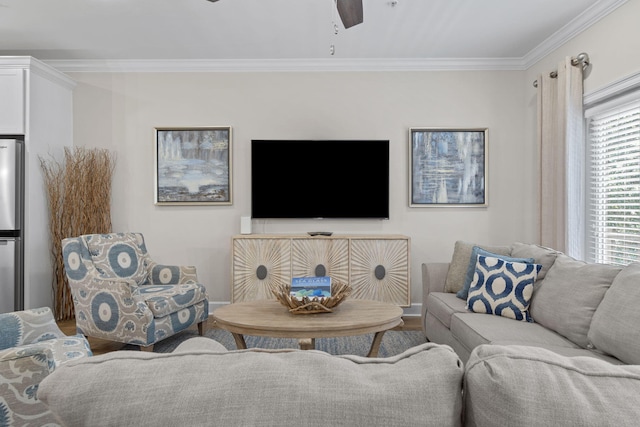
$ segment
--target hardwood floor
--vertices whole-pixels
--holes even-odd
[[[120,350],[124,347],[124,344],[91,337],[87,337],[91,348],[95,356],[97,355]],[[406,316],[408,317],[403,317],[404,325],[393,329],[393,330],[410,331],[421,331],[421,322],[419,316]],[[59,321],[58,325],[63,332],[68,335],[72,335],[76,334],[76,329],[75,320]],[[216,328],[215,322],[212,317],[210,317],[207,324],[207,329],[211,329]],[[197,330],[196,324],[190,328]]]

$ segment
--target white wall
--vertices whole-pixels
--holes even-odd
[[[336,233],[402,233],[412,238],[411,276],[412,302],[421,303],[420,263],[427,261],[449,261],[455,240],[507,245],[514,241],[535,242],[537,235],[537,153],[535,133],[536,94],[532,84],[538,73],[552,70],[562,57],[587,51],[594,65],[586,84],[587,90],[640,69],[639,31],[632,18],[640,15],[640,1],[632,0],[527,71],[344,72],[232,73],[68,73],[79,83],[74,93],[74,145],[107,148],[117,153],[112,212],[114,231],[139,231],[144,233],[150,253],[159,262],[197,265],[200,281],[206,285],[212,301],[229,301],[231,282],[230,237],[239,232],[240,216],[250,214],[249,142],[253,138],[374,138],[391,140],[391,219],[387,221],[324,221],[306,220],[254,221],[254,231],[261,233],[302,233],[312,230],[330,230]],[[489,128],[488,208],[408,208],[408,131],[410,127],[485,127]],[[228,126],[233,127],[233,205],[212,207],[154,206],[153,201],[153,127],[168,126]],[[618,50],[614,43],[635,36]]]

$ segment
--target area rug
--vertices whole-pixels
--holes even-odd
[[[373,338],[373,333],[355,336],[330,338],[316,338],[316,349],[336,355],[347,354],[366,356],[369,351]],[[377,357],[390,357],[401,353],[409,348],[425,343],[426,339],[421,331],[388,331],[384,334]],[[252,336],[244,336],[248,348],[280,349],[285,348],[298,348],[298,340],[287,338],[275,338]],[[198,336],[197,331],[191,329],[179,333],[154,345],[154,352],[165,353],[173,351],[180,343],[190,338]],[[231,333],[220,329],[208,329],[204,335],[219,342],[229,350],[237,350],[235,341]]]

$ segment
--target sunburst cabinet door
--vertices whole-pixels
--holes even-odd
[[[392,303],[402,306],[410,306],[409,254],[409,239],[399,239],[379,240],[375,239],[352,239],[351,244],[351,261],[350,282],[352,289],[351,298],[377,300]]]
[[[292,242],[292,277],[311,277],[330,276],[332,279],[332,283],[341,283],[348,284],[349,262],[349,244],[348,239],[294,239]]]
[[[262,299],[274,299],[275,297],[272,292],[278,285],[291,283],[291,245],[289,239],[233,239],[233,279],[232,302],[238,302]]]

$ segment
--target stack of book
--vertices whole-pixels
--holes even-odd
[[[296,277],[292,278],[291,282],[290,295],[299,299],[304,297],[311,298],[324,298],[331,297],[331,277],[327,276],[320,277]]]

